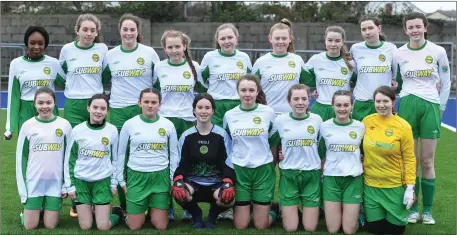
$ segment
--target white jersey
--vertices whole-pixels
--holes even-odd
[[[140,92],[147,88],[152,88],[153,82],[153,68],[160,60],[158,55],[153,48],[139,43],[137,43],[137,47],[134,49],[129,51],[122,48],[122,46],[118,46],[108,51],[105,58],[107,66],[103,74],[103,79],[112,80],[112,85],[110,99],[110,106],[113,108],[123,108],[137,104],[139,99]]]
[[[17,144],[16,155],[16,176],[19,195],[21,199],[21,203],[26,203],[28,197],[29,198],[44,196],[61,197],[61,193],[67,193],[66,189],[63,185],[64,161],[65,147],[72,130],[70,123],[64,119],[57,116],[53,119],[48,121],[39,120],[36,116],[26,121],[20,131]]]
[[[55,91],[54,83],[56,79],[65,79],[65,74],[60,65],[58,60],[45,54],[40,60],[30,60],[23,56],[14,59],[10,64],[8,86],[8,102],[7,106],[6,129],[12,132],[16,130],[18,123],[18,117],[20,109],[20,104],[21,100],[28,101],[33,101],[37,90],[42,87],[48,87]]]
[[[287,92],[291,86],[302,82],[302,76],[304,73],[304,61],[300,56],[292,53],[287,53],[282,56],[276,56],[271,53],[262,56],[254,63],[252,73],[259,76],[261,85],[266,97],[267,103],[268,106],[273,108],[276,114],[280,114],[292,111],[287,100]]]
[[[86,48],[81,47],[77,45],[77,41],[74,41],[63,46],[62,51],[61,49],[59,60],[61,65],[66,73],[65,88],[64,95],[70,99],[89,99],[95,94],[99,94],[103,92],[102,73],[106,66],[105,56],[109,48],[103,43],[94,43],[90,46]]]
[[[311,87],[316,87],[319,95],[316,101],[322,104],[327,105],[331,105],[331,101],[334,93],[339,90],[350,90],[350,82],[351,78],[354,74],[353,71],[350,71],[344,60],[341,56],[336,58],[329,57],[326,52],[324,52],[317,54],[313,55],[306,64],[305,67],[311,76],[306,76],[305,84]],[[349,63],[355,68],[355,63],[352,59]]]
[[[116,189],[117,185],[117,181],[115,177],[115,170],[117,158],[118,138],[118,132],[116,127],[109,123],[105,123],[104,126],[95,128],[88,125],[87,121],[86,121],[74,127],[66,150],[65,159],[65,167],[64,171],[65,185],[69,193],[75,191],[75,184],[74,180],[77,179],[89,182],[93,182],[102,180],[111,177],[111,188]]]
[[[440,104],[441,111],[444,111],[449,97],[451,84],[450,79],[449,61],[445,49],[429,41],[425,41],[425,43],[421,48],[415,49],[410,48],[408,43],[398,49],[394,54],[394,68],[399,67],[400,70],[402,85],[401,84],[400,98],[408,95],[414,95],[432,103]],[[437,90],[436,85],[439,81],[441,85],[440,91]]]
[[[320,133],[321,140],[319,144],[319,150],[321,155],[325,155],[325,159],[323,175],[328,176],[358,176],[363,173],[363,169],[361,159],[361,152],[360,150],[361,142],[365,132],[365,128],[363,124],[356,120],[352,120],[347,124],[339,124],[335,122],[335,119],[330,119],[321,124]]]
[[[154,87],[158,88],[161,92],[162,97],[161,106],[159,110],[159,115],[165,117],[176,117],[188,121],[195,121],[195,117],[193,114],[192,104],[194,99],[194,88],[196,84],[195,78],[187,61],[186,60],[182,63],[178,64],[172,64],[168,59],[158,62],[154,68],[154,77],[153,79]],[[197,73],[198,80],[201,80],[201,72],[199,64],[194,61],[192,61]]]
[[[391,86],[391,81],[397,76],[393,72],[392,65],[393,53],[397,48],[393,43],[381,41],[381,45],[373,47],[364,42],[356,43],[351,47],[350,52],[356,63],[354,70],[357,74],[357,81],[354,90],[354,96],[357,101],[373,101],[373,94],[376,89],[381,86]]]
[[[277,130],[281,139],[282,147],[282,151],[284,155],[284,159],[279,162],[279,169],[312,170],[320,170],[321,166],[321,161],[318,152],[318,136],[321,124],[323,122],[321,117],[313,113],[308,113],[306,117],[302,119],[298,119],[292,116],[292,113],[286,113],[277,117],[274,121],[274,129]]]
[[[236,50],[231,55],[225,54],[219,49],[208,52],[204,56],[201,65],[203,81],[203,85],[208,86],[208,93],[216,100],[221,100],[225,99],[232,100],[239,100],[239,98],[236,87],[237,82],[241,77],[243,75],[247,73],[251,73],[252,65],[250,58],[246,53]]]
[[[270,142],[275,143],[279,141],[279,137],[273,127],[272,123],[275,117],[273,109],[267,106],[261,104],[257,104],[254,108],[249,110],[245,110],[239,105],[225,113],[223,124],[223,128],[227,130],[231,137],[230,156],[232,163],[242,167],[254,168],[273,162],[273,157],[270,148]]]
[[[123,173],[124,171],[124,163],[128,154],[128,160],[127,165],[130,169],[141,172],[154,172],[162,170],[170,166],[170,181],[176,169],[180,158],[178,152],[178,141],[175,127],[172,122],[165,118],[159,116],[154,120],[146,119],[142,114],[134,117],[126,121],[122,128],[119,138],[118,158],[117,167],[117,179],[121,187],[125,185]],[[129,147],[129,152],[126,151]]]

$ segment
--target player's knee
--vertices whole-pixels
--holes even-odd
[[[127,224],[130,230],[137,230],[141,229],[142,225],[141,223],[134,223],[130,221],[129,220]]]
[[[47,222],[45,220],[44,225],[46,229],[55,229],[57,226],[57,221],[53,221]]]
[[[110,230],[111,226],[111,224],[109,220],[108,221],[104,221],[99,223],[97,223],[97,229],[103,231],[105,231]]]
[[[167,228],[167,223],[158,223],[153,226],[158,230],[166,230]]]
[[[317,224],[311,224],[313,225],[309,224],[304,224],[304,230],[308,232],[316,232],[317,228]]]
[[[80,229],[83,230],[90,230],[92,228],[92,224],[90,223],[80,223]]]
[[[298,227],[298,224],[283,223],[283,227],[286,232],[293,232],[297,231]]]
[[[258,221],[254,221],[254,225],[257,230],[261,230],[268,229],[269,227],[269,225],[268,220],[264,221],[260,221],[256,220]]]
[[[28,230],[32,230],[37,228],[38,224],[39,223],[25,223],[24,226],[25,229]]]
[[[345,234],[355,234],[357,231],[357,226],[343,226],[344,235]]]
[[[340,229],[340,226],[332,225],[328,226],[330,225],[327,225],[327,229],[329,233],[338,233]]]
[[[241,221],[236,221],[234,224],[236,229],[242,230],[247,229],[247,228],[249,225],[249,221],[245,222],[246,221],[239,222]]]

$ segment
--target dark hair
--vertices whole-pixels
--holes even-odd
[[[409,20],[418,19],[422,19],[425,28],[426,27],[428,26],[428,20],[426,16],[422,13],[416,12],[411,12],[404,16],[403,21],[403,26],[406,31],[406,22]],[[427,32],[424,33],[424,38],[427,39]]]
[[[184,54],[189,65],[194,78],[195,82],[197,82],[197,74],[196,69],[192,61],[192,58],[190,54],[190,44],[191,40],[189,36],[179,31],[172,30],[169,30],[165,31],[161,38],[161,43],[163,48],[166,48],[166,39],[169,37],[180,37],[182,42],[182,44],[187,48],[184,50]]]
[[[143,96],[143,94],[148,93],[152,93],[157,95],[159,99],[159,103],[161,103],[162,98],[161,94],[159,90],[155,88],[147,88],[143,90],[140,93],[139,101],[140,99],[140,102]]]
[[[394,104],[394,103],[396,99],[396,94],[394,90],[391,87],[387,86],[379,86],[374,92],[373,96],[373,100],[375,100],[375,96],[379,93],[388,97],[392,102]],[[392,113],[395,114],[396,114],[395,108],[392,104]]]
[[[45,46],[44,49],[46,49],[48,47],[49,43],[49,35],[45,28],[40,26],[29,26],[26,31],[24,37],[24,42],[26,47],[28,48],[28,42],[30,35],[36,32],[40,33],[44,38],[45,42]]]
[[[235,25],[234,25],[231,23],[225,23],[221,25],[216,29],[215,37],[216,47],[216,49],[221,49],[221,48],[218,42],[219,31],[229,28],[230,29],[234,32],[236,38],[240,37],[239,36],[239,32]]]
[[[310,88],[307,86],[303,84],[296,84],[292,86],[291,86],[288,91],[287,98],[288,102],[290,102],[292,97],[292,94],[293,90],[305,90],[307,93],[308,99],[309,101],[310,93]],[[306,112],[308,112],[309,108],[307,108]]]
[[[55,106],[56,104],[56,97],[55,93],[51,88],[47,87],[41,87],[35,92],[34,99],[33,103],[35,104],[36,102],[37,96],[42,93],[45,93],[50,95],[53,99]],[[38,112],[36,112],[35,115],[38,115]]]
[[[353,104],[352,93],[351,91],[347,90],[339,90],[337,91],[333,94],[331,104],[334,105],[335,98],[338,96],[346,96],[350,97],[351,106]]]
[[[286,18],[284,18],[278,23],[277,23],[271,27],[269,34],[270,37],[276,29],[288,29],[291,37],[292,36],[293,37],[292,25],[291,21]],[[292,39],[289,44],[287,51],[293,53],[295,52],[294,40]]]
[[[140,18],[132,14],[128,13],[127,13],[123,15],[122,15],[119,21],[118,28],[120,30],[121,30],[122,24],[125,20],[129,20],[133,21],[136,25],[138,34],[136,41],[139,43],[142,43],[143,39],[142,41],[141,29]]]
[[[199,101],[203,99],[207,99],[211,104],[213,110],[214,112],[216,108],[216,104],[215,101],[211,95],[207,93],[199,93],[194,99],[192,106],[194,111],[196,108],[196,106]],[[195,116],[195,113],[192,114]]]
[[[92,102],[93,101],[97,99],[102,99],[106,102],[108,110],[109,108],[109,101],[108,97],[104,94],[97,94],[93,95],[88,101],[88,106],[87,104],[88,108],[91,104]]]
[[[96,26],[97,35],[94,39],[95,44],[96,43],[100,43],[101,41],[101,23],[100,21],[95,15],[91,14],[81,14],[76,21],[75,27],[74,28],[76,33],[78,32],[81,26],[82,22],[87,21],[92,21]]]
[[[359,26],[360,26],[362,22],[367,21],[372,21],[376,26],[380,26],[382,24],[380,18],[379,19],[376,15],[368,14],[370,15],[365,15],[360,18],[358,22]],[[385,35],[381,32],[379,34],[379,40],[382,41],[386,41],[387,39]]]
[[[346,64],[349,70],[349,71],[353,71],[353,67],[350,63],[349,61],[350,61],[353,59],[349,53],[344,42],[346,41],[346,35],[345,31],[342,27],[336,26],[329,26],[325,31],[325,37],[326,37],[328,32],[335,32],[341,34],[343,41],[343,45],[341,48],[340,53]]]
[[[256,75],[248,74],[244,74],[238,81],[236,87],[238,92],[239,85],[242,81],[246,80],[247,81],[251,81],[255,82],[257,88],[258,94],[256,98],[255,102],[260,104],[267,105],[267,103],[265,93],[264,93],[259,80],[257,76]]]

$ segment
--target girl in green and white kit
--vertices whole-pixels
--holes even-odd
[[[24,37],[24,42],[27,49],[27,55],[16,58],[11,62],[9,70],[8,91],[8,99],[6,123],[4,138],[10,141],[14,132],[19,132],[24,122],[36,115],[37,110],[34,105],[33,101],[35,93],[40,87],[50,87],[54,92],[54,82],[60,77],[65,77],[65,73],[62,70],[57,59],[43,54],[49,43],[49,34],[42,26],[30,26],[26,31]],[[54,115],[58,115],[58,109],[56,104],[54,107]]]
[[[79,225],[82,230],[91,230],[93,222],[92,209],[94,205],[96,225],[99,230],[108,230],[116,225],[122,215],[122,210],[115,211],[117,214],[110,215],[110,203],[117,191],[116,164],[117,160],[118,136],[118,132],[115,126],[106,122],[106,116],[109,108],[108,99],[104,94],[96,94],[91,97],[86,108],[90,116],[88,120],[76,126],[73,130],[70,138],[65,157],[65,166],[64,170],[65,184],[70,198],[76,201],[78,214]]]

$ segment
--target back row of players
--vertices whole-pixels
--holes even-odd
[[[10,139],[14,131],[35,114],[33,99],[36,90],[43,86],[54,87],[54,83],[65,88],[65,117],[73,127],[89,119],[89,114],[86,108],[90,97],[103,91],[103,84],[112,83],[110,102],[110,121],[119,131],[126,121],[142,113],[138,103],[138,94],[146,88],[156,87],[161,91],[162,99],[159,114],[173,122],[178,137],[193,125],[194,118],[192,106],[195,91],[207,90],[216,101],[213,123],[221,126],[226,112],[240,104],[240,92],[236,87],[237,82],[245,73],[254,73],[260,77],[261,93],[265,92],[266,102],[274,111],[275,115],[290,112],[286,92],[293,84],[302,83],[317,88],[319,95],[312,111],[317,114],[325,121],[336,116],[330,102],[336,90],[349,90],[351,81],[355,83],[355,103],[351,116],[358,121],[375,112],[372,93],[381,85],[399,87],[401,100],[399,114],[411,124],[415,141],[415,153],[422,167],[422,180],[424,203],[424,223],[434,223],[431,213],[435,179],[433,161],[441,120],[440,110],[444,111],[450,88],[449,63],[444,49],[426,40],[427,20],[422,14],[413,13],[405,17],[403,25],[410,39],[409,43],[398,49],[392,44],[384,41],[379,20],[371,15],[360,19],[361,30],[365,41],[354,45],[348,54],[344,48],[345,33],[342,28],[334,26],[328,27],[325,34],[326,52],[315,55],[305,64],[301,57],[293,53],[293,36],[290,23],[286,19],[271,28],[269,36],[273,51],[259,58],[252,67],[248,55],[235,49],[239,35],[237,29],[231,24],[222,24],[216,32],[217,49],[206,54],[201,65],[191,60],[189,52],[190,38],[178,31],[166,31],[162,37],[162,44],[169,59],[161,62],[153,49],[141,44],[139,18],[127,14],[120,18],[119,28],[123,44],[109,51],[105,45],[99,42],[100,22],[95,16],[88,14],[82,15],[78,18],[75,28],[79,40],[63,46],[60,57],[60,61],[42,54],[50,40],[47,32],[42,27],[29,27],[23,40],[28,48],[28,55],[13,60],[10,67],[8,110],[5,138]],[[243,162],[234,161],[235,165],[251,168],[259,158],[244,158]],[[416,222],[419,216],[415,205],[407,221]],[[416,190],[421,186],[420,178],[416,177]],[[417,150],[419,137],[422,147],[420,155]]]

